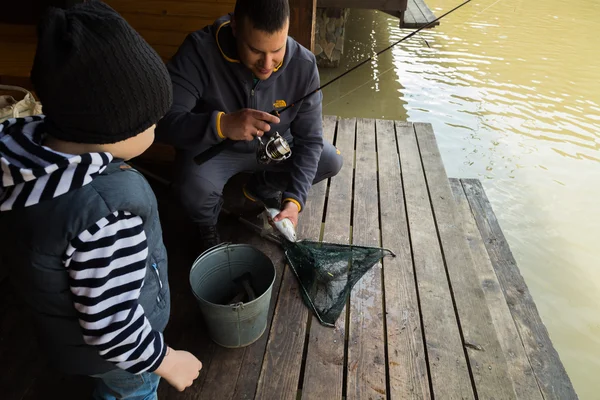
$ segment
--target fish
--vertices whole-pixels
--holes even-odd
[[[255,291],[251,283],[252,277],[250,272],[245,272],[242,276],[235,279],[232,281],[236,284],[238,291],[236,292],[234,297],[232,297],[227,301],[222,302],[223,305],[230,305],[235,306],[241,303],[246,303],[255,300],[257,296]]]
[[[297,238],[296,231],[292,222],[287,218],[285,218],[277,222],[272,220],[280,213],[280,210],[273,208],[265,208],[265,211],[262,213],[264,218],[265,226],[269,225],[269,226],[273,225],[288,241],[292,242],[296,242]]]

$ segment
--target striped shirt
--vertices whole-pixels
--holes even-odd
[[[165,351],[162,334],[152,330],[142,308],[137,301],[146,273],[146,260],[148,256],[148,248],[141,218],[124,211],[120,211],[103,218],[72,241],[65,254],[64,261],[70,275],[70,286],[85,342],[96,347],[103,358],[132,373],[138,373],[156,369]]]
[[[101,357],[120,368],[135,374],[154,370],[162,363],[166,349],[162,333],[153,330],[138,301],[146,273],[146,264],[149,251],[142,218],[123,210],[105,216],[71,241],[63,257],[64,265],[68,272],[71,293],[85,342],[97,349]],[[41,146],[43,131],[43,115],[21,119],[10,119],[0,125],[0,162],[2,177],[0,188],[0,212],[31,206],[85,186],[101,173],[112,160],[110,153],[91,153],[79,155],[63,154]]]

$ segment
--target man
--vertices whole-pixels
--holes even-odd
[[[283,113],[278,117],[269,114],[270,110],[282,108],[321,86],[315,56],[288,35],[290,11],[287,0],[237,0],[233,15],[223,16],[212,25],[189,35],[168,65],[172,81],[174,101],[172,108],[157,126],[158,140],[174,145],[177,150],[176,161],[176,186],[183,206],[199,229],[203,249],[216,245],[220,241],[216,225],[222,202],[222,192],[225,184],[234,175],[241,172],[254,172],[248,183],[241,191],[249,200],[282,210],[274,220],[288,218],[297,226],[299,212],[303,209],[311,185],[338,173],[342,165],[342,158],[336,148],[322,138],[322,94],[318,92]],[[284,162],[266,165],[257,163],[256,154],[258,140],[265,133],[279,132],[291,144],[292,156]],[[234,141],[233,145],[199,166],[193,161],[193,157],[227,139]]]

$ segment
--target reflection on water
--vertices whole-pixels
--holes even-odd
[[[438,28],[424,31],[367,64],[324,90],[324,114],[348,117],[383,118],[433,123],[448,174],[452,177],[475,177],[481,179],[544,321],[581,399],[595,399],[600,386],[595,373],[600,370],[600,269],[596,264],[600,257],[600,208],[597,203],[600,195],[600,59],[594,39],[600,35],[600,3],[596,0],[548,0],[541,2],[518,0],[485,0],[478,3],[471,3],[444,19]],[[398,20],[377,11],[352,10],[347,29],[345,58],[340,69],[322,69],[322,84],[411,31],[398,29]],[[435,13],[439,16],[459,3],[451,0],[426,0]]]

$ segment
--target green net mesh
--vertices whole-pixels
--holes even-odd
[[[282,242],[288,262],[300,282],[304,302],[314,313],[323,325],[333,327],[339,317],[354,286],[366,272],[387,255],[396,255],[389,250],[380,248],[309,241],[303,240],[294,243],[286,241]]]

